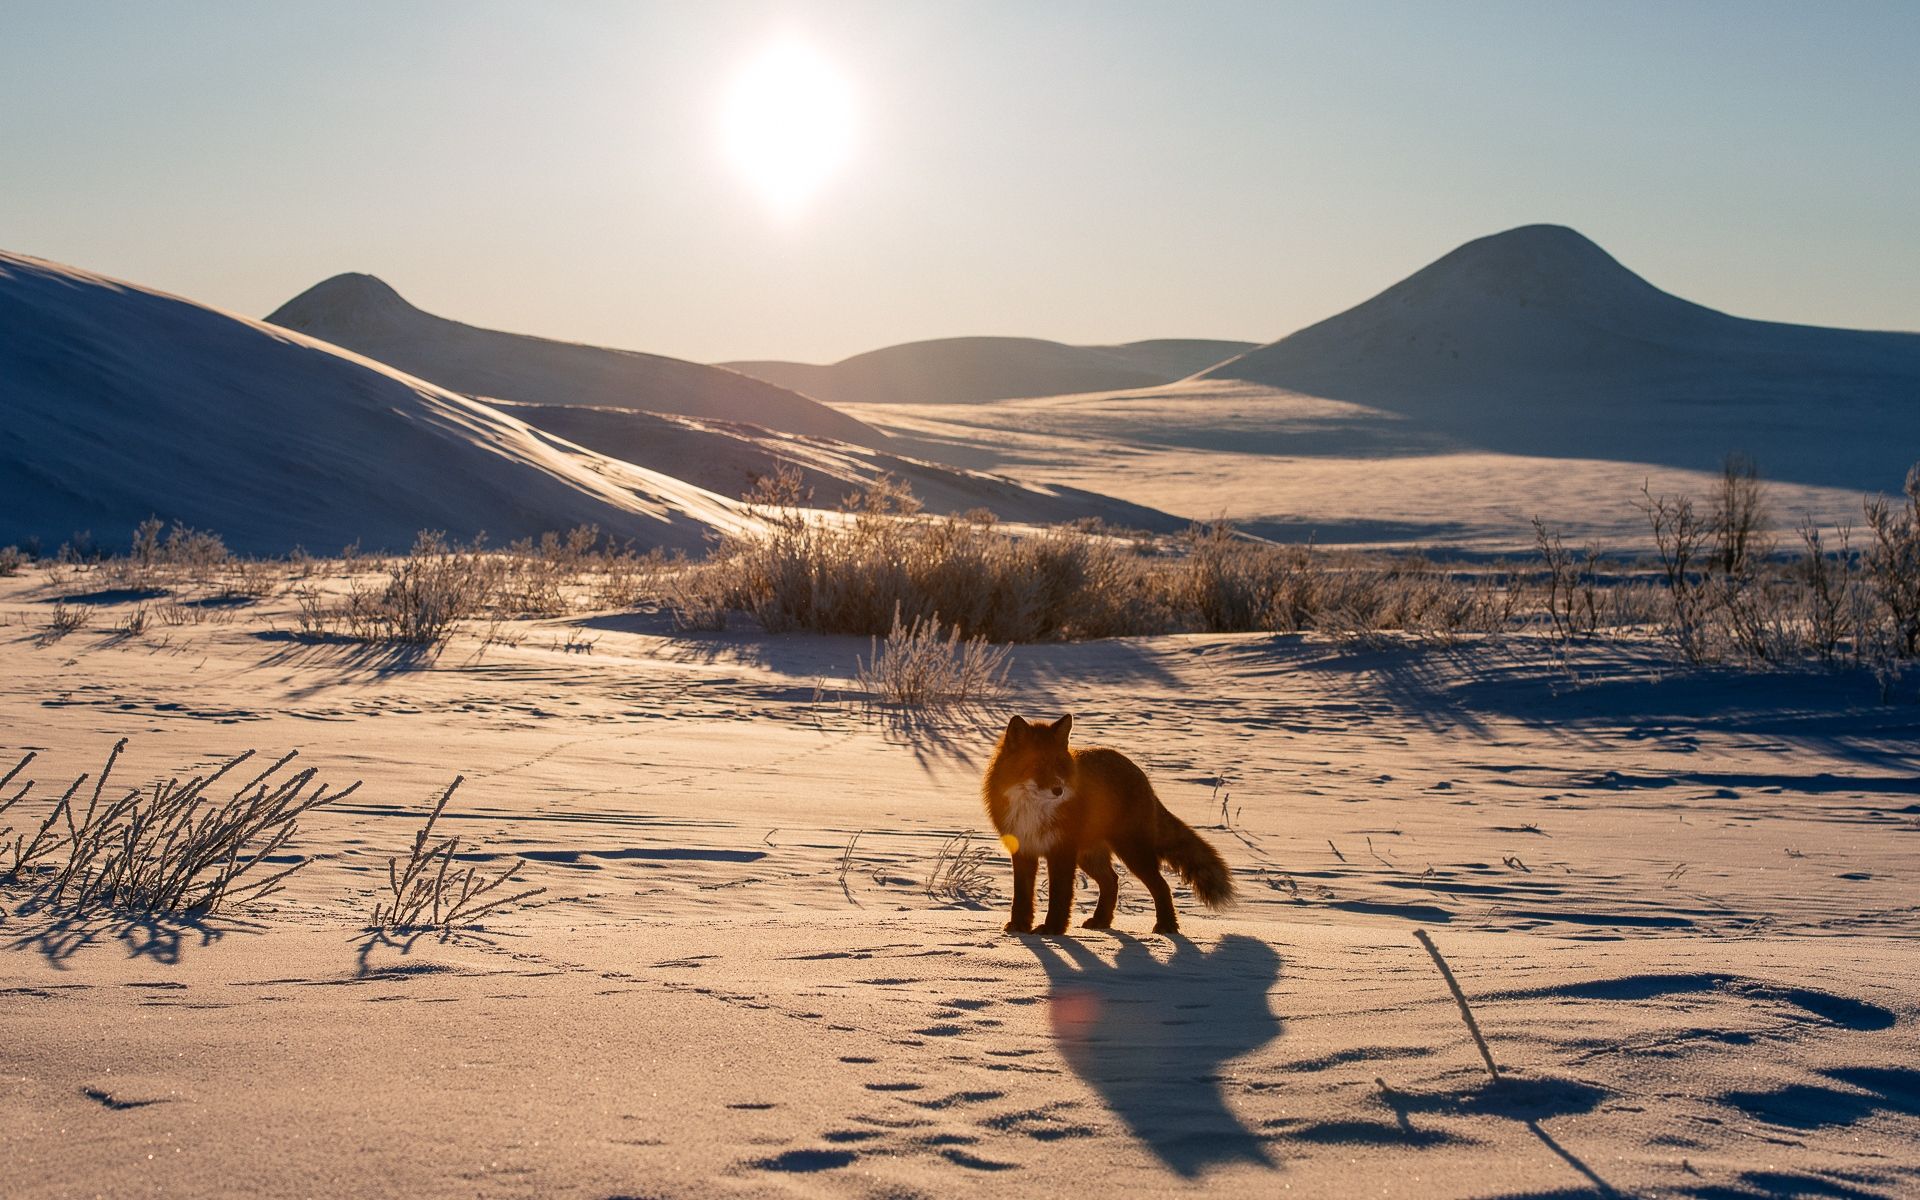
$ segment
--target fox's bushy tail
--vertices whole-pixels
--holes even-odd
[[[1215,849],[1189,826],[1161,804],[1158,813],[1155,850],[1163,864],[1178,872],[1201,902],[1209,908],[1218,908],[1234,900],[1235,890],[1229,867]]]

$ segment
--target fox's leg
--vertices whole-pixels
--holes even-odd
[[[1157,853],[1149,847],[1130,845],[1114,847],[1129,871],[1145,884],[1153,898],[1156,914],[1155,933],[1170,934],[1178,932],[1178,920],[1169,886],[1161,875]]]
[[[1010,919],[1005,928],[1006,933],[1025,933],[1031,931],[1034,911],[1035,888],[1038,866],[1038,856],[1031,854],[1015,853],[1012,857],[1014,876],[1014,887]]]
[[[1083,923],[1083,927],[1095,929],[1110,929],[1117,900],[1118,876],[1112,864],[1110,849],[1104,845],[1081,851],[1078,865],[1098,884],[1099,894],[1095,913]]]
[[[1051,851],[1047,857],[1049,881],[1049,899],[1046,921],[1037,931],[1044,934],[1061,934],[1065,932],[1070,921],[1073,892],[1077,876],[1077,855],[1073,847],[1069,846]]]

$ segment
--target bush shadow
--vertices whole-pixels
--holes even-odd
[[[119,942],[130,958],[143,958],[162,965],[179,965],[190,944],[205,948],[233,933],[259,933],[267,928],[260,923],[232,916],[216,917],[193,913],[167,914],[133,912],[77,912],[43,908],[30,901],[15,911],[16,916],[26,918],[27,932],[4,943],[9,950],[37,953],[55,968],[64,969],[67,962],[91,945]]]

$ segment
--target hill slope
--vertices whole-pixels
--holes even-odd
[[[420,528],[439,528],[463,539],[485,530],[497,540],[590,522],[643,544],[698,548],[709,527],[738,522],[736,506],[679,480],[593,454],[486,406],[310,338],[147,289],[40,260],[0,252],[0,546],[37,537],[51,546],[82,529],[113,545],[149,514],[220,532],[237,550],[283,551],[299,543],[322,553],[359,539],[369,548],[404,548]]]
[[[1163,532],[1183,530],[1190,521],[1152,508],[1071,486],[1018,481],[1003,475],[959,469],[843,442],[775,433],[754,425],[625,410],[555,405],[514,405],[499,401],[502,410],[575,443],[628,462],[659,470],[721,495],[738,496],[783,466],[797,470],[817,506],[829,508],[887,474],[909,487],[928,513],[953,514],[985,509],[1004,521],[1041,525],[1095,518],[1115,527]]]
[[[751,422],[779,430],[874,444],[885,438],[863,423],[780,386],[730,370],[650,354],[569,343],[475,327],[419,310],[379,279],[365,274],[344,274],[327,279],[290,300],[266,318],[269,323],[319,338],[461,393],[527,403],[581,404],[677,413],[699,417]]]
[[[1251,348],[1249,343],[1203,339],[1160,339],[1115,346],[1075,346],[1038,339],[1006,337],[965,337],[912,342],[872,351],[828,365],[773,361],[740,361],[721,365],[833,403],[954,403],[1117,390],[1154,386],[1182,378]]]
[[[1205,371],[1202,378],[1245,381],[1385,409],[1470,445],[1516,453],[1578,453],[1694,466],[1732,449],[1749,450],[1776,472],[1849,485],[1893,471],[1920,454],[1920,335],[1808,327],[1739,318],[1680,299],[1651,285],[1571,228],[1526,226],[1471,242],[1350,310]]]

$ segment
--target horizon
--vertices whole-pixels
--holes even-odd
[[[1351,307],[1468,241],[1525,224],[1566,224],[1664,291],[1743,317],[1834,327],[1920,330],[1920,248],[1907,229],[1920,163],[1865,148],[1897,144],[1920,111],[1900,61],[1920,30],[1920,13],[1894,4],[1851,7],[1846,27],[1787,5],[1538,11],[1505,2],[1439,12],[1398,4],[1339,10],[1226,5],[1178,14],[1076,5],[914,7],[848,3],[544,9],[437,4],[292,15],[210,3],[89,20],[51,5],[8,10],[21,64],[0,86],[6,110],[32,118],[0,129],[0,146],[22,182],[0,198],[4,246],[260,318],[321,280],[353,271],[378,276],[418,308],[473,325],[709,362],[771,360],[828,363],[905,341],[1002,335],[1098,346],[1169,337],[1269,342]],[[821,128],[774,125],[743,170],[736,109],[743,71],[786,45],[788,72],[827,78]],[[824,138],[803,162],[778,159],[782,145]]]

